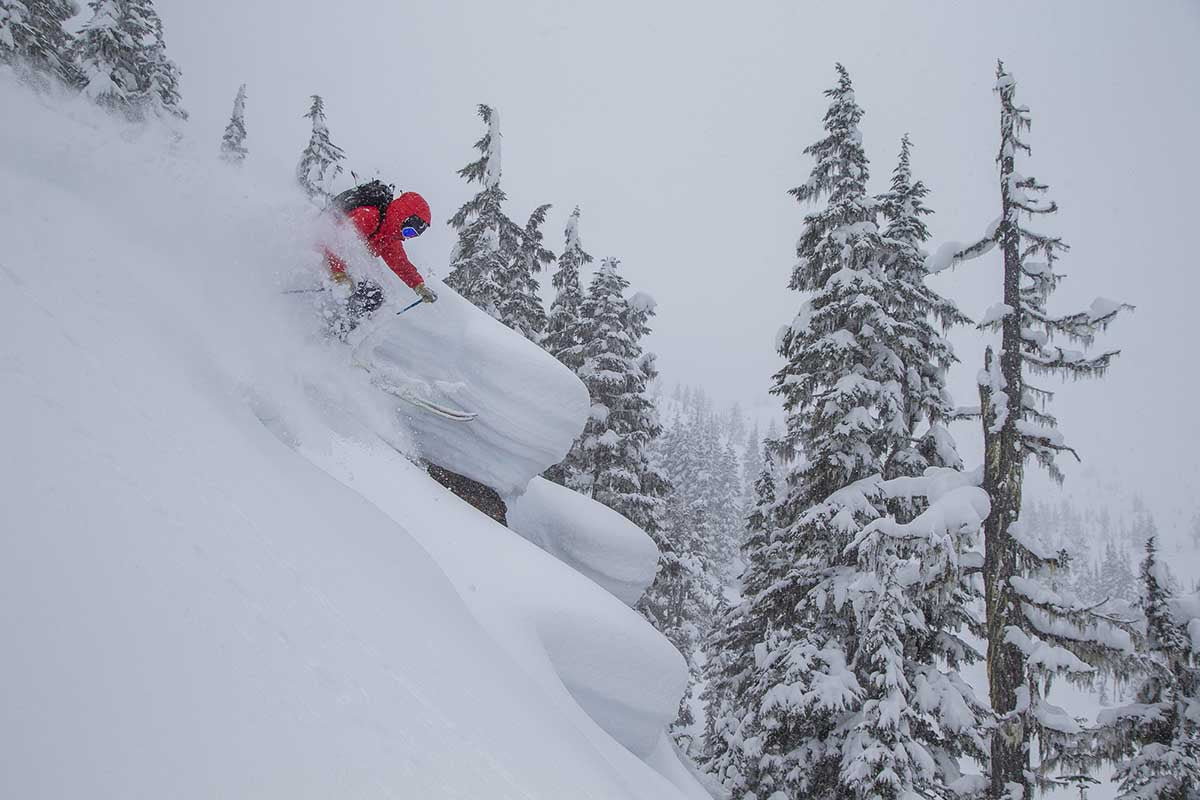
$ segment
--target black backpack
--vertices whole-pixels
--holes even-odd
[[[385,184],[379,180],[372,180],[346,190],[333,197],[330,202],[328,208],[336,210],[345,215],[360,207],[373,207],[379,210],[379,219],[376,228],[368,235],[368,239],[375,235],[382,226],[387,209],[393,199],[393,187]]]

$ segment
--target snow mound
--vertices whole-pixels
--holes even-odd
[[[455,421],[406,403],[401,409],[421,456],[431,462],[496,489],[503,496],[519,495],[532,478],[562,460],[584,426],[589,405],[588,391],[576,376],[544,350],[474,307],[453,290],[432,280],[440,297],[436,304],[423,304],[399,316],[385,309],[364,327],[363,337],[355,347],[354,360],[380,379],[416,390],[422,397],[442,405],[479,414],[472,422]]]
[[[647,534],[620,514],[576,492],[541,478],[535,478],[523,496],[508,502],[508,525],[531,542],[588,577],[627,604],[633,606],[653,580],[659,556],[657,547]]]

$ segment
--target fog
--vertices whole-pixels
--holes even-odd
[[[1061,213],[1036,223],[1072,245],[1051,310],[1070,311],[1102,295],[1137,305],[1098,344],[1124,351],[1105,381],[1062,385],[1053,407],[1085,467],[1065,466],[1073,491],[1147,497],[1168,537],[1200,506],[1194,310],[1199,283],[1191,244],[1198,208],[1200,117],[1200,5],[1192,2],[904,3],[521,2],[324,2],[159,0],[170,52],[181,68],[190,136],[211,139],[215,154],[237,86],[246,82],[250,157],[291,170],[308,137],[308,95],[323,94],[333,141],[347,150],[350,167],[422,192],[434,206],[435,228],[409,250],[420,267],[444,277],[453,235],[442,222],[474,191],[453,173],[473,157],[472,144],[483,132],[474,107],[485,102],[500,110],[509,211],[520,222],[538,203],[554,202],[546,239],[558,250],[567,213],[581,205],[583,245],[595,256],[618,256],[631,283],[657,297],[659,313],[649,347],[658,353],[664,382],[703,385],[721,404],[737,401],[763,419],[779,412],[766,391],[777,364],[774,331],[792,318],[801,298],[786,289],[804,211],[785,191],[805,180],[811,164],[801,150],[819,137],[835,61],[846,65],[855,83],[875,191],[886,188],[902,134],[913,136],[915,173],[931,187],[933,241],[970,239],[998,215],[996,59],[1001,57],[1019,81],[1017,99],[1033,111],[1032,156],[1022,170],[1050,184]],[[976,318],[1000,297],[1000,256],[991,255],[937,278],[937,286]],[[985,337],[961,330],[954,337],[962,362],[951,378],[958,403],[972,406]],[[969,464],[979,461],[978,429],[966,425],[955,431]]]

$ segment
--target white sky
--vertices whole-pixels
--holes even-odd
[[[771,409],[764,393],[775,368],[774,332],[794,315],[800,298],[785,289],[804,211],[785,192],[807,177],[810,164],[800,151],[819,136],[835,60],[848,66],[866,116],[862,125],[876,191],[886,187],[902,133],[913,135],[915,172],[930,185],[934,241],[971,238],[997,215],[995,60],[1001,56],[1019,81],[1018,100],[1032,107],[1034,154],[1025,171],[1049,183],[1062,211],[1040,228],[1060,232],[1074,248],[1062,264],[1069,275],[1053,306],[1066,312],[1100,294],[1134,303],[1139,310],[1113,327],[1102,343],[1125,351],[1106,381],[1064,386],[1053,408],[1093,471],[1117,491],[1140,490],[1168,517],[1179,520],[1200,506],[1194,310],[1200,281],[1188,236],[1198,219],[1200,175],[1200,4],[1182,1],[1005,3],[1009,16],[997,16],[997,3],[605,2],[317,2],[313,0],[159,0],[170,52],[181,67],[192,136],[219,141],[238,84],[246,81],[250,156],[290,172],[307,138],[308,94],[324,94],[332,137],[360,173],[376,170],[427,196],[437,217],[433,231],[409,249],[417,265],[443,276],[452,238],[443,221],[474,191],[455,176],[482,130],[473,110],[480,101],[499,108],[504,136],[504,179],[512,216],[520,221],[540,202],[555,203],[545,234],[556,250],[569,209],[581,204],[583,245],[595,256],[620,256],[631,283],[656,295],[660,310],[652,345],[667,380],[704,385],[719,401]],[[975,317],[999,298],[999,259],[992,255],[937,281]],[[956,335],[964,365],[952,375],[958,403],[973,404],[983,339]],[[958,432],[968,461],[979,459],[974,427]]]

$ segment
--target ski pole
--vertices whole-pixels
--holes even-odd
[[[279,293],[284,294],[288,294],[311,293],[322,292],[326,290],[322,288],[312,288],[310,289],[300,289],[284,290]]]
[[[418,299],[402,309],[395,314],[400,315],[411,309],[419,305],[425,301],[421,299]]]

